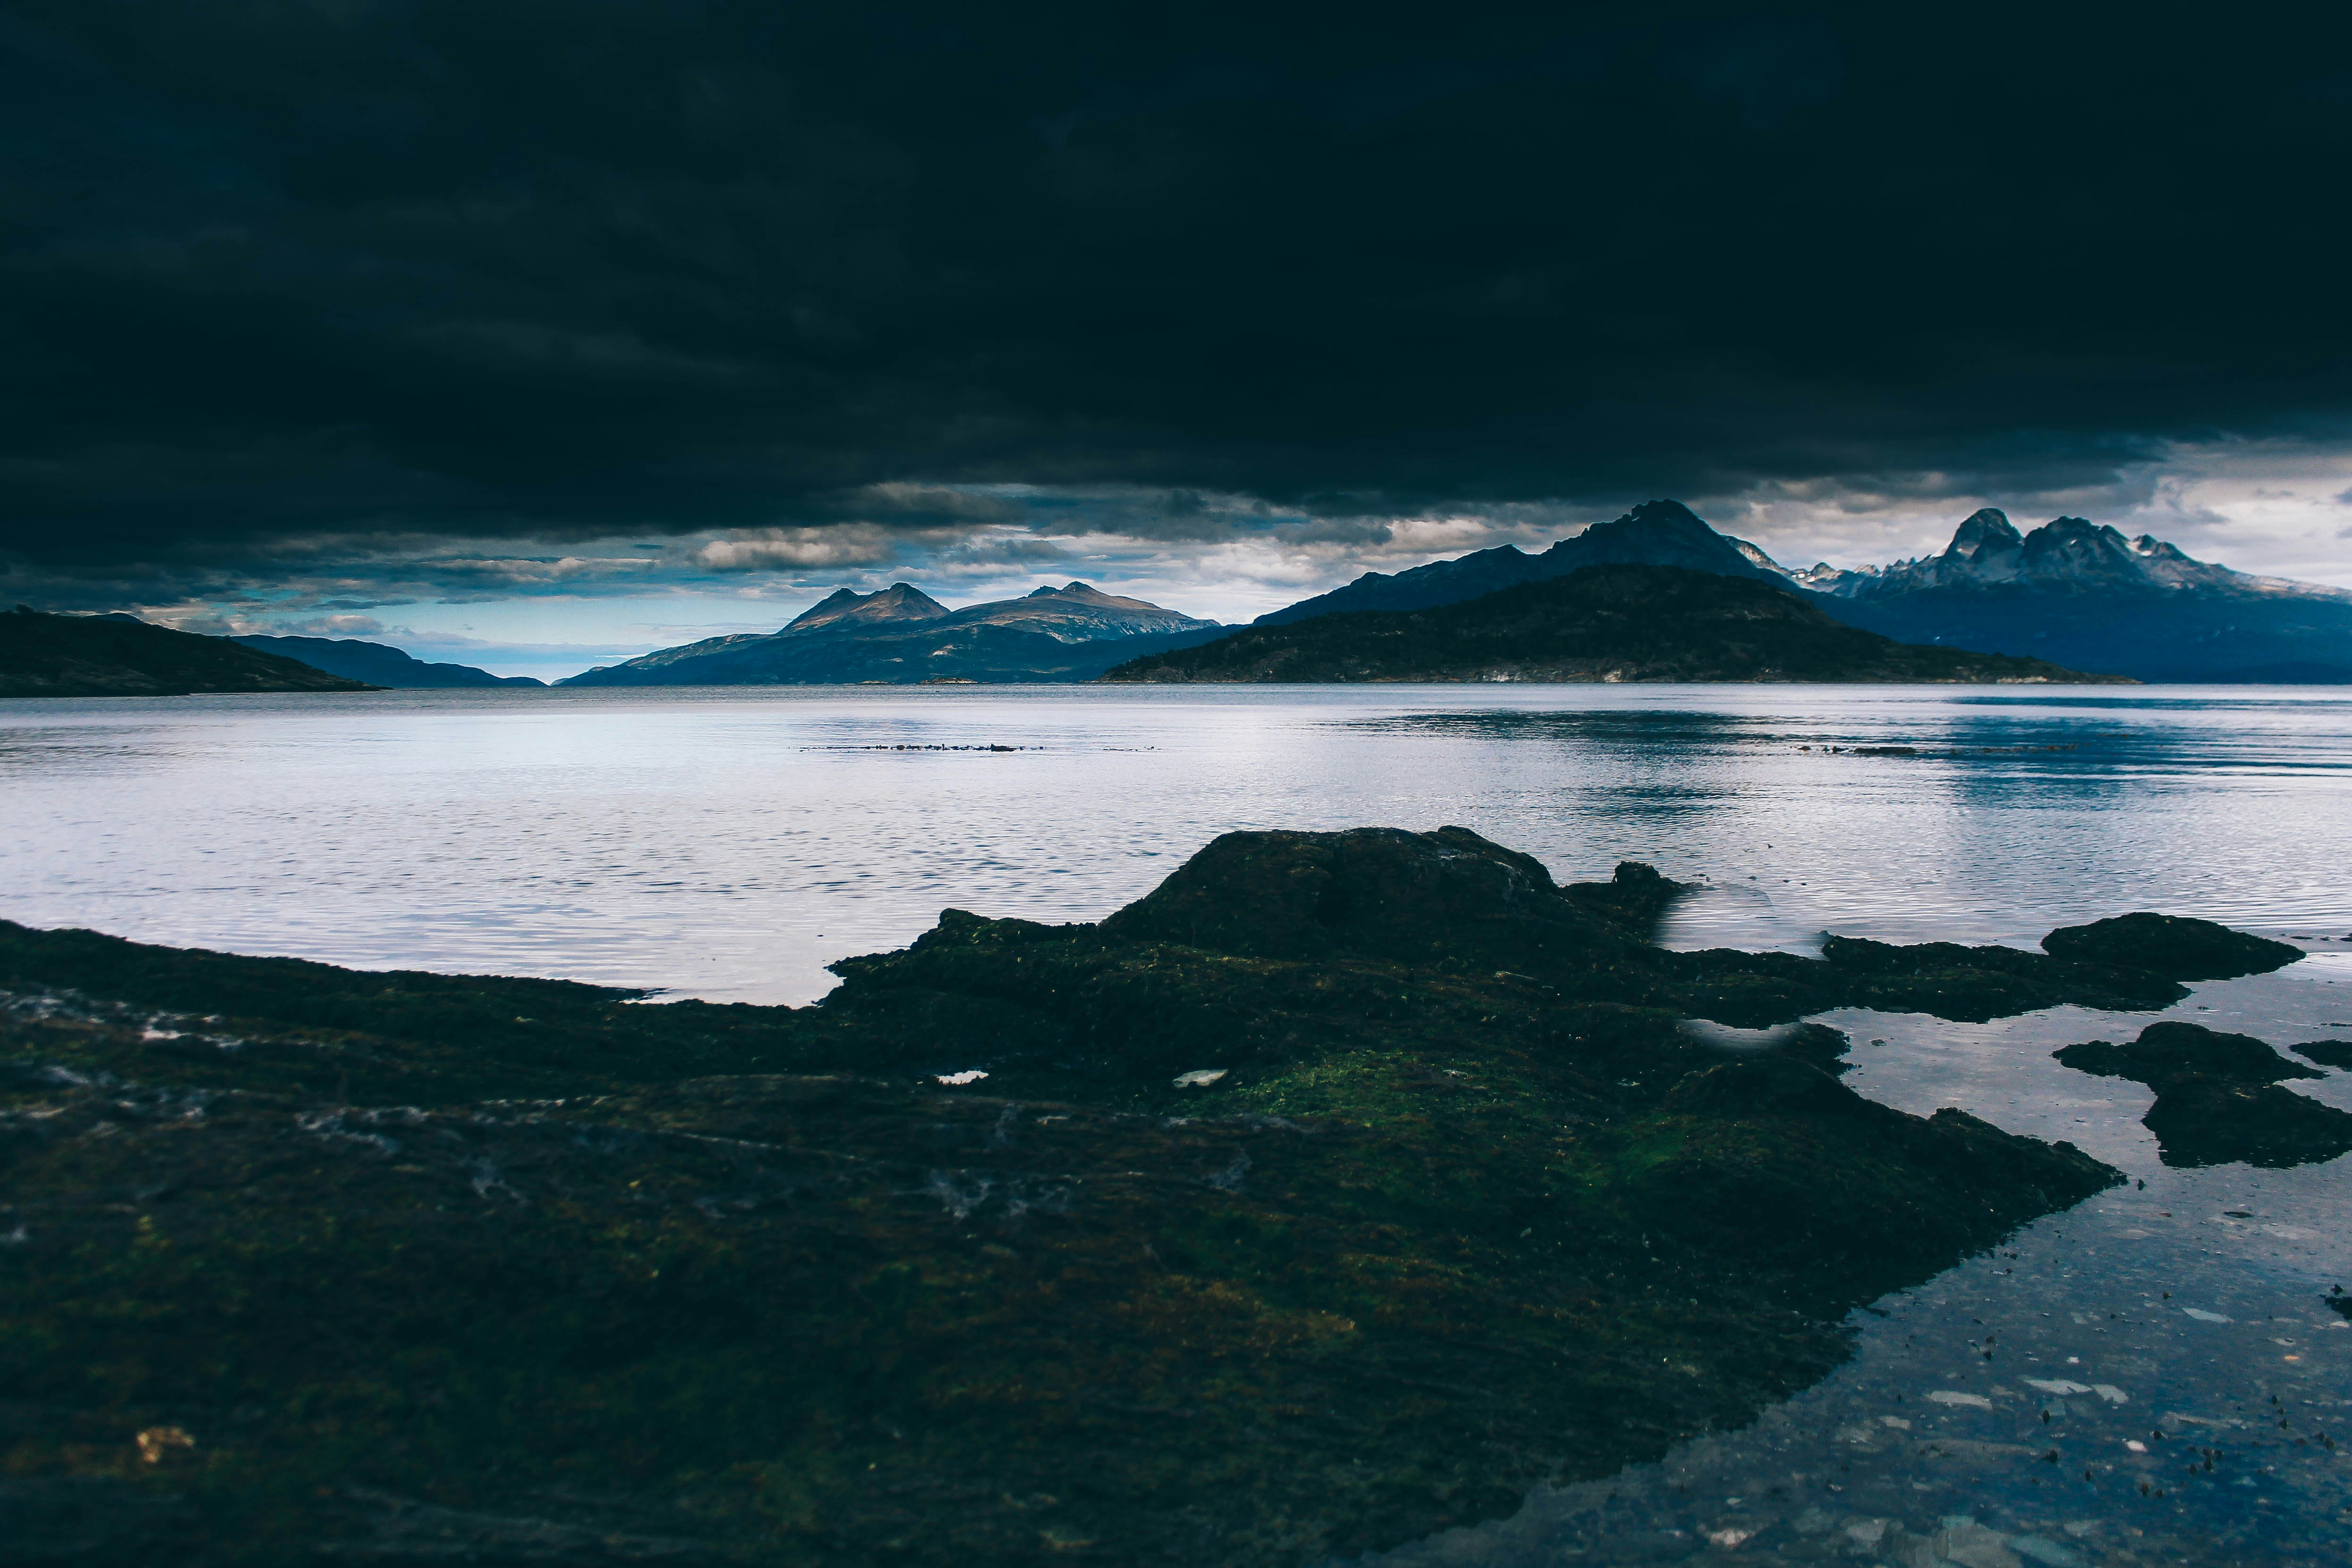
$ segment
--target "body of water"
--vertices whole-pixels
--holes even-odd
[[[1465,826],[1544,859],[1562,879],[1601,877],[1627,857],[1708,886],[1670,933],[1677,944],[1804,945],[1824,930],[1896,940],[2033,941],[2053,925],[2136,908],[2201,915],[2273,935],[2352,936],[2352,695],[2286,690],[1943,688],[1450,687],[1213,689],[1048,688],[516,691],[0,702],[0,916],[39,926],[82,925],[141,940],[389,967],[564,976],[725,1000],[804,1003],[828,989],[830,959],[904,945],[950,906],[1055,921],[1098,918],[1140,895],[1213,836],[1234,828]]]
[[[1701,884],[1667,933],[1675,944],[1806,948],[1822,933],[2031,943],[2053,926],[2141,908],[2202,916],[2296,942],[2312,956],[2275,974],[2200,985],[2168,1015],[2289,1044],[2352,1035],[2352,696],[2312,689],[1388,687],[478,692],[0,704],[0,917],[353,965],[566,976],[724,1000],[804,1002],[825,991],[830,959],[905,944],[950,906],[1055,921],[1097,918],[1139,897],[1213,835],[1238,827],[1463,825],[1541,858],[1563,879],[1601,877],[1627,858]],[[2013,1131],[2073,1140],[2133,1180],[1853,1319],[1854,1360],[1762,1421],[1606,1481],[1536,1494],[1517,1517],[1393,1552],[1395,1568],[1762,1558],[1938,1564],[2337,1563],[2352,1555],[2352,1332],[2326,1292],[2352,1281],[2352,1165],[2168,1169],[2140,1121],[2147,1089],[2063,1068],[2049,1052],[2083,1038],[2127,1039],[2151,1019],[2063,1008],[1981,1026],[1846,1012],[1858,1090],[1912,1111],[1957,1104]],[[2352,1110],[2352,1077],[2290,1086]]]

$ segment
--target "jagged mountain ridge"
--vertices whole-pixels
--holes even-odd
[[[1024,682],[1089,679],[1137,653],[1182,646],[1223,634],[1219,624],[1073,582],[1057,588],[1045,585],[1022,597],[949,609],[908,583],[864,595],[843,587],[773,634],[736,634],[650,653],[621,665],[591,669],[559,685],[605,685],[912,683],[926,681]]]
[[[2126,673],[2147,682],[2352,684],[2352,592],[2244,573],[2195,558],[2148,533],[2128,539],[2112,526],[2063,516],[2021,534],[2000,510],[1987,508],[1964,520],[1945,552],[1879,568],[1843,571],[1821,565],[1789,574],[1793,582],[1821,595],[1824,609],[1851,624],[1908,642],[2025,653],[2074,666]]]
[[[290,658],[337,677],[393,689],[467,689],[494,687],[542,687],[547,683],[531,677],[499,677],[473,666],[422,661],[396,647],[362,640],[288,636],[251,635],[229,639],[257,651]]]
[[[1882,567],[1839,569],[1823,563],[1786,574],[1810,590],[1864,600],[1937,588],[1990,587],[2012,584],[2055,589],[2209,589],[2261,597],[2308,597],[2352,602],[2352,592],[2244,573],[2191,557],[2176,546],[2146,533],[2128,539],[2111,525],[2098,525],[2084,518],[2062,517],[2021,534],[2002,510],[1985,507],[1963,521],[1945,552]]]
[[[1651,501],[1533,556],[1507,546],[1390,575],[1371,573],[1341,588],[1259,617],[1259,626],[1284,625],[1343,610],[1433,608],[1559,575],[1587,563],[1664,564],[1770,581],[1806,596],[1840,621],[1907,643],[2037,658],[2074,668],[2158,682],[2352,683],[2352,592],[2247,574],[2200,560],[2150,535],[2129,540],[2113,527],[2064,517],[2022,533],[1998,509],[1982,509],[1962,522],[1944,552],[1881,568],[1785,568],[1754,544],[1720,533],[1676,501]]]

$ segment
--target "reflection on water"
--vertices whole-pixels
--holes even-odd
[[[2164,690],[2127,696],[1787,687],[493,692],[0,704],[0,916],[165,942],[360,964],[561,975],[734,1000],[801,1002],[824,992],[829,959],[905,944],[949,905],[1050,921],[1097,918],[1140,895],[1207,839],[1233,827],[1465,825],[1580,879],[1635,858],[1700,888],[1668,921],[1671,944],[1809,948],[1822,933],[2031,943],[2053,927],[2138,908],[2194,914],[2299,941],[2315,957],[2274,975],[2201,986],[2169,1015],[2284,1044],[2352,1033],[2352,696]],[[1908,1110],[1958,1104],[2011,1131],[2069,1140],[2132,1173],[2133,1184],[2028,1228],[2011,1245],[1854,1317],[1854,1361],[1762,1422],[1609,1481],[1537,1496],[1517,1518],[1392,1553],[1397,1564],[1683,1562],[1722,1555],[1983,1565],[2338,1563],[2351,1555],[2352,1335],[2325,1294],[2352,1278],[2352,1172],[2345,1160],[2284,1171],[2167,1169],[2138,1119],[2153,1097],[2137,1083],[2071,1072],[2048,1053],[2084,1038],[2130,1038],[2149,1020],[2063,1009],[1981,1026],[1854,1013],[1825,1020],[1854,1037],[1849,1084]],[[2335,1072],[2292,1089],[2352,1109],[2352,1079]]]
[[[2139,1118],[2154,1096],[2137,1083],[2071,1072],[2049,1052],[2084,1038],[2130,1038],[2150,1017],[2066,1008],[1977,1026],[1853,1011],[1824,1018],[1854,1038],[1849,1085],[1918,1114],[1955,1104],[2013,1131],[2072,1142],[2125,1171],[2131,1184],[2028,1227],[2005,1246],[1853,1315],[1854,1360],[1745,1431],[1703,1439],[1604,1481],[1538,1492],[1516,1518],[1388,1553],[1388,1568],[1452,1568],[1722,1561],[1725,1550],[1778,1561],[1986,1564],[2336,1564],[2352,1559],[2352,1326],[2330,1303],[2330,1291],[2352,1283],[2352,1159],[2284,1170],[2167,1168]],[[2352,1018],[2352,953],[2323,953],[2276,974],[2202,985],[2165,1016],[2290,1044],[2342,1033]],[[2352,1076],[2336,1072],[2296,1089],[2352,1110]]]
[[[1665,935],[1675,945],[1807,946],[1822,932],[2031,943],[2052,926],[2138,907],[2200,914],[2272,933],[2352,934],[2340,868],[2352,858],[2352,698],[2161,691],[2126,698],[1923,688],[1348,688],[508,691],[0,703],[0,915],[38,925],[84,924],[133,937],[366,965],[555,974],[738,1000],[801,1002],[824,993],[831,958],[904,944],[949,905],[1050,921],[1097,918],[1138,896],[1213,835],[1234,827],[1464,825],[1540,857],[1562,877],[1600,877],[1626,857],[1713,889],[1680,911]]]

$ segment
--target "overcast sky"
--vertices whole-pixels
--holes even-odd
[[[952,605],[1078,578],[1218,618],[1241,619],[1355,576],[1508,541],[1534,548],[1651,497],[1673,496],[1790,563],[1883,562],[1936,549],[1976,506],[2106,521],[2243,569],[2352,586],[2352,331],[2340,187],[2352,160],[2352,22],[2155,5],[2096,26],[2053,6],[1973,6],[1924,25],[1886,6],[1329,7],[1007,8],[549,0],[261,0],[233,5],[0,0],[0,559],[9,599],[59,609],[129,608],[189,626],[362,635],[509,672],[558,673],[721,629],[771,629],[835,585],[911,581]]]

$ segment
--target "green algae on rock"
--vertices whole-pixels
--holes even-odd
[[[1274,1565],[1355,1553],[1509,1510],[1529,1484],[1605,1475],[1696,1433],[1739,1425],[1840,1363],[1843,1316],[2116,1180],[2098,1162],[1948,1110],[1923,1120],[1860,1099],[1835,1079],[1842,1038],[1815,1025],[1744,1056],[1695,1038],[1684,1018],[1786,1023],[1823,1006],[1906,1005],[1955,1017],[2093,995],[2157,1008],[2179,994],[2165,973],[2009,950],[1854,944],[1828,956],[1665,952],[1646,933],[1675,888],[1643,866],[1562,889],[1539,863],[1463,831],[1228,834],[1137,903],[1099,924],[1055,927],[951,912],[906,951],[844,961],[842,987],[816,1008],[633,1005],[635,994],[554,982],[358,972],[0,927],[0,1412],[7,1439],[0,1515],[45,1508],[59,1548],[226,1563],[437,1551],[583,1561],[612,1553],[779,1563],[1011,1563],[1061,1552],[1123,1562]]]

